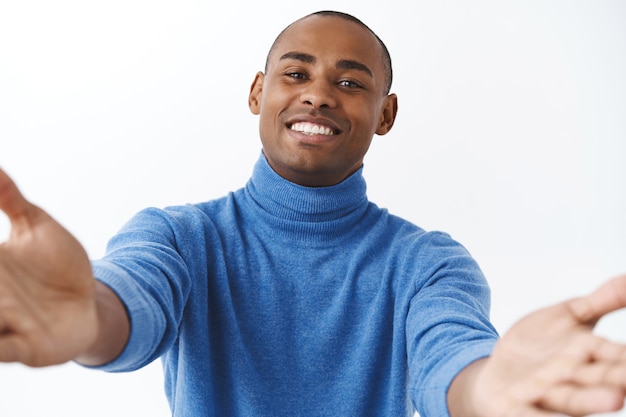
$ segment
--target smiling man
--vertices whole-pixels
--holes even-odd
[[[264,73],[258,73],[253,83],[249,102],[252,113],[260,115],[260,133],[264,153],[273,169],[285,178],[300,185],[313,186],[335,185],[346,178],[361,166],[374,134],[384,135],[391,129],[397,112],[397,97],[389,93],[391,78],[391,61],[385,45],[370,31],[357,22],[346,18],[319,15],[298,22],[284,30],[271,48]]]
[[[111,241],[104,258],[90,263],[79,243],[44,212],[24,199],[12,181],[0,170],[0,208],[8,215],[13,229],[10,240],[0,248],[0,360],[43,366],[70,360],[107,371],[133,371],[161,357],[164,365],[165,389],[174,416],[412,416],[417,409],[422,417],[475,417],[583,415],[622,408],[626,389],[626,347],[593,336],[593,326],[602,315],[626,306],[626,276],[615,278],[587,297],[571,300],[529,315],[500,340],[489,319],[490,289],[478,265],[464,247],[444,233],[427,231],[380,208],[367,199],[362,161],[374,136],[389,133],[397,113],[397,97],[391,93],[391,61],[385,45],[367,26],[352,16],[336,12],[318,12],[294,22],[280,34],[269,52],[265,70],[256,74],[250,90],[249,107],[258,116],[262,151],[248,184],[227,196],[200,204],[144,210],[131,219]]]

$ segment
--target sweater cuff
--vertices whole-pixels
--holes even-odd
[[[455,377],[464,369],[469,365],[477,360],[490,356],[492,352],[496,342],[495,340],[484,340],[464,345],[463,349],[455,353],[449,360],[442,364],[441,368],[436,374],[435,378],[428,387],[414,389],[418,392],[413,397],[418,398],[420,415],[450,417],[447,401],[447,394],[451,384]]]
[[[121,300],[126,309],[130,323],[129,339],[125,347],[118,357],[106,364],[95,366],[83,366],[110,372],[124,372],[136,370],[146,365],[150,362],[154,352],[157,348],[159,340],[165,329],[165,322],[156,303],[146,293],[135,280],[133,280],[125,270],[116,265],[106,261],[92,261],[93,275],[100,281],[111,288]]]

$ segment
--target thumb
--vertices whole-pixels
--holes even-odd
[[[568,303],[571,310],[579,322],[585,324],[594,324],[605,315],[622,308],[626,308],[626,274],[616,277],[606,282],[590,294],[584,297],[571,300]]]
[[[0,168],[0,208],[8,217],[12,224],[13,223],[27,215],[32,206],[24,197],[21,193],[13,180],[7,175],[5,171]]]

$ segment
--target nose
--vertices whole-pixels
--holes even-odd
[[[306,84],[302,92],[301,98],[303,103],[314,108],[333,108],[337,105],[334,86],[326,80],[321,80],[310,80],[310,82]]]

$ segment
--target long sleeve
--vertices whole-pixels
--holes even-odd
[[[497,337],[496,331],[489,320],[490,298],[490,289],[481,271],[475,261],[463,247],[442,233],[429,233],[428,251],[422,251],[419,260],[421,279],[415,295],[411,301],[406,325],[411,397],[416,408],[423,417],[448,415],[446,396],[450,384],[455,376],[468,364],[491,353]]]
[[[123,301],[129,315],[131,326],[130,340],[121,355],[114,361],[99,368],[109,371],[128,371],[140,368],[163,354],[177,337],[177,330],[181,321],[187,298],[192,286],[192,274],[206,274],[206,260],[195,258],[196,265],[190,265],[190,258],[184,254],[197,239],[205,240],[203,236],[195,236],[193,232],[203,230],[198,224],[201,220],[196,216],[190,216],[188,211],[180,223],[178,217],[179,211],[173,210],[168,211],[148,209],[139,213],[125,225],[119,233],[109,242],[106,255],[103,259],[91,262],[95,276],[113,289]]]

